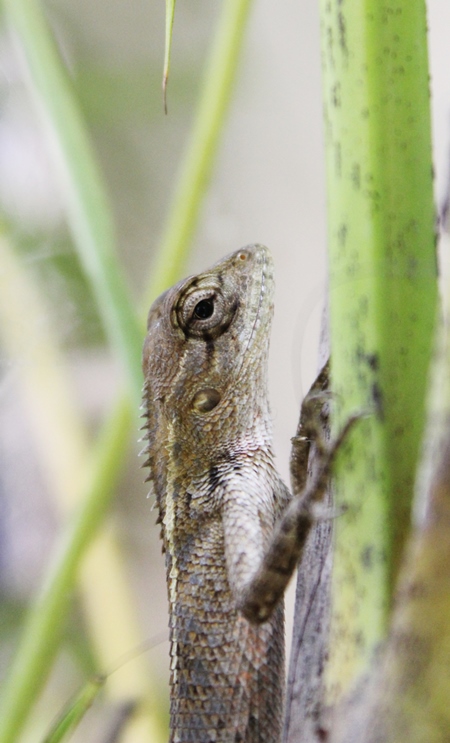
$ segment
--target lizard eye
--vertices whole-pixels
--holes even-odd
[[[214,311],[214,302],[213,298],[209,298],[200,301],[196,306],[193,313],[196,318],[202,320],[207,319],[211,317]]]
[[[189,285],[181,294],[174,306],[174,323],[182,329],[186,337],[200,338],[206,340],[212,340],[218,337],[227,330],[234,316],[238,304],[231,302],[222,291],[221,287],[213,284],[209,278],[208,285],[202,286],[195,282]]]

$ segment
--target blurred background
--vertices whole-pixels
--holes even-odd
[[[120,393],[122,371],[107,344],[97,309],[67,229],[64,208],[64,183],[55,164],[54,149],[30,86],[21,46],[5,21],[0,27],[0,211],[11,252],[0,254],[0,678],[4,679],[20,635],[24,612],[40,586],[59,534],[75,505],[58,500],[43,450],[49,447],[57,452],[60,441],[50,441],[40,411],[53,405],[50,383],[49,397],[31,391],[23,379],[39,373],[40,355],[49,333],[61,352],[54,362],[62,366],[75,405],[92,438]],[[317,368],[317,342],[324,297],[326,230],[318,3],[256,1],[253,8],[229,116],[189,261],[188,273],[199,272],[228,252],[251,242],[263,242],[273,251],[276,268],[275,316],[271,343],[270,386],[279,469],[287,480],[290,437],[294,434],[301,399]],[[203,66],[221,5],[194,0],[176,6],[167,117],[163,110],[161,83],[164,43],[164,2],[141,0],[125,3],[120,0],[52,0],[45,3],[46,14],[64,58],[107,185],[117,231],[122,271],[138,306],[156,254],[200,88]],[[136,641],[148,638],[153,646],[143,657],[156,709],[164,729],[168,695],[168,659],[166,585],[156,518],[140,469],[137,425],[125,468],[114,504],[113,527],[118,559],[131,600]],[[131,646],[119,648],[106,638],[116,619],[105,597],[104,611],[93,621],[81,596],[74,600],[58,659],[22,740],[38,741],[65,700],[95,672],[109,672]],[[428,1],[436,200],[442,202],[449,170],[450,92],[449,58],[450,8],[447,0]],[[106,716],[100,705],[91,711],[77,734],[79,740],[103,741],[112,706]],[[109,578],[100,570],[95,589],[100,595]],[[99,655],[94,633],[104,635],[105,645]]]

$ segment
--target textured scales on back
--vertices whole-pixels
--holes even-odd
[[[148,421],[148,465],[158,504],[166,562],[170,611],[171,661],[171,742],[276,743],[280,739],[284,677],[284,637],[282,600],[264,625],[252,625],[238,610],[269,545],[276,520],[290,496],[274,468],[267,388],[267,359],[273,304],[273,265],[268,249],[256,244],[233,253],[202,274],[183,280],[156,300],[149,314],[143,361],[145,379],[144,400]]]

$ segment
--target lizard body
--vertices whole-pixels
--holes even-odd
[[[290,493],[275,469],[267,388],[267,360],[273,305],[273,265],[268,249],[257,244],[233,253],[202,274],[181,281],[158,298],[150,310],[143,356],[144,393],[150,474],[158,505],[166,562],[170,615],[171,665],[170,743],[278,743],[281,735],[284,679],[284,614],[282,594],[298,560],[313,520],[310,505],[323,496],[331,464],[331,454],[308,492],[290,502]],[[294,464],[305,468],[310,440],[302,434],[294,440]]]

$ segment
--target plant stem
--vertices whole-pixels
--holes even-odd
[[[332,701],[337,699],[367,666],[377,645],[385,635],[394,585],[408,530],[415,472],[424,425],[426,385],[436,311],[437,295],[425,6],[423,0],[346,0],[321,0],[329,219],[330,292],[330,321],[333,386],[337,420],[341,425],[351,411],[369,409],[373,415],[358,426],[337,465],[337,502],[346,504],[348,513],[336,520],[328,690]]]

